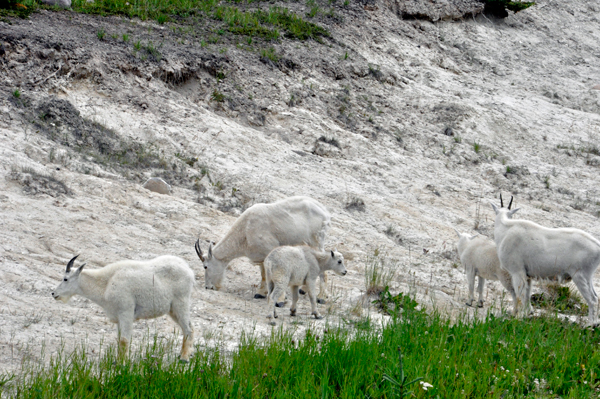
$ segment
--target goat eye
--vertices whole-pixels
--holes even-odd
[[[69,280],[66,278],[64,278],[65,283],[67,281]]]
[[[339,259],[338,264],[341,264],[343,262],[340,260]]]

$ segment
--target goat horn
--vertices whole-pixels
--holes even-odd
[[[511,196],[511,199],[508,206],[508,210],[512,209],[511,208],[511,207],[513,200],[513,196]]]
[[[68,273],[70,272],[75,260],[79,255],[77,255],[71,259],[68,263],[66,269],[66,273]]]
[[[500,194],[500,200],[501,208],[503,208],[503,201],[501,193]]]
[[[202,253],[202,251],[200,247],[199,240],[198,238],[195,244],[195,249],[197,254],[201,260],[202,261],[206,260],[205,259]]]

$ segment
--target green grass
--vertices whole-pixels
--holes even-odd
[[[237,6],[214,0],[198,0],[194,1],[186,0],[99,0],[92,2],[85,0],[74,0],[72,6],[75,11],[85,13],[103,15],[123,15],[129,17],[136,17],[144,20],[151,19],[163,24],[174,18],[184,18],[191,15],[200,15],[224,22],[228,31],[236,35],[257,36],[270,40],[278,39],[281,35],[280,30],[287,37],[300,40],[312,39],[317,40],[324,36],[329,36],[328,31],[320,26],[304,20],[294,13],[283,7],[272,7],[267,10],[240,10]]]
[[[279,57],[276,53],[274,48],[272,47],[271,47],[267,49],[261,49],[260,52],[261,57],[269,60],[273,62],[273,63],[277,63],[279,61]]]
[[[585,329],[554,317],[519,319],[489,316],[484,320],[471,320],[465,316],[452,323],[436,313],[427,314],[407,295],[385,296],[381,299],[389,304],[386,311],[395,316],[383,327],[378,327],[368,319],[338,328],[329,328],[323,333],[308,331],[304,337],[294,338],[290,333],[275,331],[269,339],[261,340],[251,336],[241,336],[240,347],[228,356],[214,349],[198,350],[187,365],[174,361],[178,348],[154,342],[147,345],[146,350],[123,363],[115,362],[114,350],[104,351],[99,361],[89,360],[83,348],[68,356],[58,356],[44,369],[33,364],[24,365],[24,376],[0,376],[0,391],[15,398],[101,398],[130,397],[212,398],[399,398],[399,386],[393,382],[423,380],[411,385],[404,384],[403,393],[415,398],[555,398],[596,398],[600,365],[600,331]],[[402,354],[402,370],[399,362],[398,351]]]

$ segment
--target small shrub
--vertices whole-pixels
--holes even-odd
[[[128,42],[129,40],[129,35],[127,34],[123,34],[122,37],[123,42]]]
[[[156,19],[156,20],[158,23],[158,24],[162,25],[167,22],[169,21],[169,17],[166,15],[161,13]]]
[[[544,183],[546,188],[549,189],[550,189],[550,176],[548,175],[547,174],[544,178]]]
[[[97,31],[97,36],[99,40],[103,40],[105,36],[106,33],[105,32],[103,28]]]
[[[401,292],[394,296],[390,292],[388,286],[385,286],[382,291],[378,293],[378,298],[371,303],[375,304],[384,314],[395,316],[399,316],[401,310],[406,311],[415,311],[418,306],[418,303],[408,295]],[[424,310],[420,310],[420,312],[424,312]]]
[[[384,232],[387,236],[396,238],[397,232],[394,226],[390,224],[390,226],[389,224]]]
[[[262,49],[260,52],[261,58],[264,59],[272,61],[273,63],[277,63],[279,60],[279,56],[275,53],[275,49],[272,47],[268,48],[270,49]]]
[[[481,149],[481,145],[478,143],[477,142],[473,142],[473,148],[476,153],[479,153]]]
[[[356,210],[362,212],[366,210],[365,202],[360,198],[356,197],[352,197],[348,202],[345,207],[348,210]]]
[[[341,145],[340,144],[336,138],[328,138],[324,136],[320,136],[318,139],[318,141],[326,143],[338,148],[341,149]]]
[[[19,90],[20,89],[15,89],[12,94],[13,94],[14,97],[18,99],[19,97],[20,99],[21,93]]]
[[[141,50],[142,46],[141,41],[138,40],[138,41],[134,43],[134,50],[137,51]]]
[[[224,102],[225,98],[225,95],[215,89],[212,94],[211,96],[211,100],[221,103]]]
[[[153,57],[156,61],[160,61],[162,57],[162,56],[158,50],[158,48],[154,45],[152,41],[149,41],[145,47],[144,47],[147,53]],[[162,44],[158,46],[159,47],[163,46],[162,45]]]
[[[542,293],[531,295],[531,303],[533,307],[544,309],[552,311],[557,311],[561,313],[568,314],[579,315],[584,316],[588,314],[588,306],[582,301],[578,295],[571,290],[569,286],[564,286],[557,283],[547,284]]]
[[[367,295],[375,294],[380,295],[390,283],[396,275],[396,264],[391,264],[377,249],[373,255],[367,257],[365,268],[365,287]]]
[[[459,145],[462,141],[462,137],[458,135],[457,135],[453,137],[455,138],[454,139],[455,143],[459,143]]]

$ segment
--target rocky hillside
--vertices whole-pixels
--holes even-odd
[[[455,229],[492,236],[493,214],[488,201],[497,201],[498,194],[514,195],[521,217],[549,226],[575,226],[600,238],[600,6],[593,0],[540,0],[534,6],[505,18],[482,14],[482,4],[474,1],[341,0],[329,2],[275,2],[321,27],[306,38],[282,32],[279,38],[233,34],[222,21],[202,17],[178,18],[162,23],[115,16],[95,16],[66,11],[39,10],[28,19],[6,18],[0,25],[0,166],[0,371],[18,370],[24,359],[37,359],[85,341],[91,355],[102,341],[112,343],[117,333],[97,305],[78,297],[66,305],[54,301],[49,294],[60,281],[67,260],[76,254],[92,268],[122,259],[145,259],[168,253],[186,258],[197,274],[193,320],[200,346],[218,342],[232,348],[244,328],[269,333],[263,301],[253,299],[260,277],[258,268],[241,258],[233,262],[222,291],[204,291],[203,270],[192,246],[198,236],[204,247],[223,236],[239,214],[253,204],[306,194],[326,205],[333,217],[327,246],[336,246],[348,260],[349,275],[330,279],[332,297],[323,308],[332,323],[378,315],[366,294],[365,269],[379,263],[392,272],[391,290],[418,292],[420,303],[453,311],[463,310],[467,284],[455,250]],[[148,334],[172,339],[176,324],[163,318],[135,324],[135,340]],[[294,324],[286,312],[280,322],[301,331],[309,325],[323,326],[325,321],[310,321],[308,300],[302,300]],[[173,188],[169,195],[153,193],[141,185],[152,176],[163,177]],[[486,285],[486,306],[506,304],[499,282]]]

